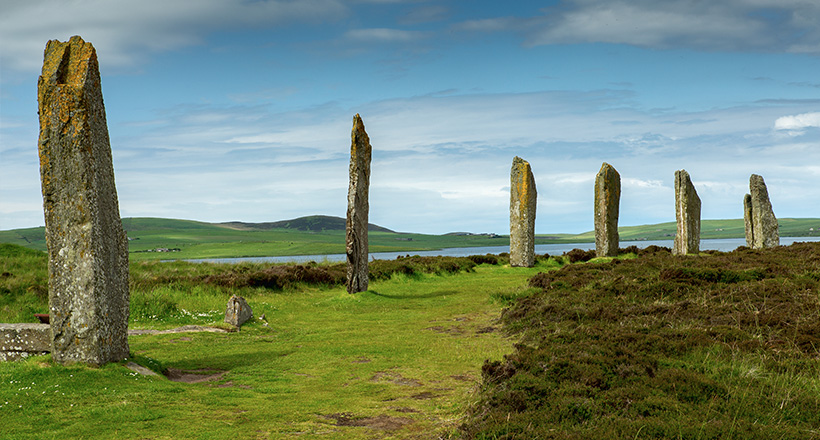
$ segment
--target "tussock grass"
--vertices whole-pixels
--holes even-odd
[[[592,438],[596,439],[669,438],[705,439],[712,438],[817,438],[820,434],[820,361],[820,275],[820,245],[804,243],[767,250],[740,249],[731,253],[713,253],[695,257],[675,257],[660,247],[632,259],[569,265],[555,271],[538,274],[529,281],[536,294],[520,298],[502,314],[505,328],[520,338],[515,350],[502,359],[484,363],[482,390],[457,436],[466,439]]]

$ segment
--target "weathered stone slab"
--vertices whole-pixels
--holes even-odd
[[[229,300],[227,304],[226,312],[224,321],[238,328],[243,324],[252,318],[253,314],[251,308],[243,297],[233,295]]]
[[[45,354],[51,351],[51,334],[49,324],[27,323],[0,323],[0,361],[9,361],[21,359],[29,356]]]
[[[537,194],[535,180],[529,163],[517,156],[513,160],[511,172],[510,205],[510,265],[516,267],[533,267],[535,263],[534,247],[535,243],[535,225],[537,202]]]
[[[594,204],[594,219],[597,257],[606,257],[617,256],[619,245],[618,223],[619,213],[619,204],[621,189],[619,173],[609,163],[603,163],[595,181]]]
[[[369,139],[360,115],[356,114],[353,121],[353,126],[351,134],[351,157],[349,171],[349,185],[346,229],[347,281],[346,285],[348,293],[354,293],[368,290],[369,275],[368,268],[368,231],[370,166],[372,150]]]
[[[158,376],[158,374],[153,371],[134,362],[129,361],[125,366],[129,369],[141,375],[146,376]]]
[[[779,227],[771,205],[764,179],[760,175],[752,174],[750,177],[750,194],[744,198],[744,218],[750,218],[746,221],[747,227],[747,245],[756,249],[779,246]],[[747,206],[746,198],[749,199],[750,210]],[[750,225],[751,229],[751,238],[748,230]]]
[[[701,209],[701,201],[692,182],[688,173],[684,170],[675,171],[675,186],[677,230],[673,246],[673,254],[677,255],[698,254],[700,241]]]
[[[128,358],[127,324],[129,308],[127,240],[121,224],[97,56],[92,45],[76,35],[69,42],[49,41],[45,49],[43,69],[38,82],[38,110],[40,121],[39,154],[49,260],[49,298],[52,338],[53,359],[60,363],[82,362],[93,366]]]

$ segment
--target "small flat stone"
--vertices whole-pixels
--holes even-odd
[[[127,368],[131,370],[144,376],[158,376],[157,373],[147,368],[137,364],[131,361],[129,361],[126,365]]]

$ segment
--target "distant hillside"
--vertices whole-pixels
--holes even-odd
[[[344,252],[345,220],[339,217],[325,216],[310,216],[285,221],[262,223],[233,222],[218,224],[186,220],[155,218],[122,218],[123,224],[128,236],[131,257],[138,259],[169,259],[167,252],[174,252],[173,259],[331,254]],[[371,252],[428,250],[457,247],[503,246],[509,243],[507,235],[460,233],[441,235],[396,233],[386,228],[370,224],[369,230],[379,232],[370,235],[369,244]],[[621,241],[642,240],[672,240],[677,228],[673,221],[654,225],[624,226],[619,228]],[[744,224],[742,219],[726,220],[703,220],[701,226],[701,239],[740,238],[744,237]],[[0,231],[0,243],[10,243],[42,251],[46,250],[44,227]],[[781,237],[799,237],[820,236],[820,219],[800,219],[778,218]],[[536,244],[563,243],[594,243],[594,231],[580,234],[538,234]]]
[[[282,229],[295,229],[301,231],[313,231],[318,232],[323,231],[346,230],[346,219],[333,216],[316,215],[314,216],[309,216],[275,222],[256,223],[236,222],[231,222],[219,223],[218,225],[240,230],[259,230]],[[368,231],[387,232],[396,232],[389,229],[373,224],[369,224]]]

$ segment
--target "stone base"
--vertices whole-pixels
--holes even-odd
[[[0,361],[10,361],[22,359],[30,356],[46,354],[51,351],[51,337],[49,324],[21,323],[0,323]]]

